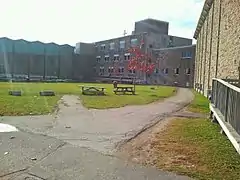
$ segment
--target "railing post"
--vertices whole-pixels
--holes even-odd
[[[226,123],[227,121],[228,106],[229,94],[229,87],[225,86],[227,88],[226,91],[226,96],[225,109],[225,116],[224,116]]]
[[[214,104],[217,109],[218,107],[217,108],[218,101],[218,91],[217,93],[218,89],[218,85],[219,83],[216,79],[215,82],[216,80],[215,91],[215,100]]]

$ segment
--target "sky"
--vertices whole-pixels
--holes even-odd
[[[30,41],[41,41],[46,43],[53,42],[60,44],[69,44],[74,46],[78,42],[94,42],[117,37],[122,36],[125,29],[130,35],[134,28],[134,22],[137,21],[148,18],[152,18],[169,22],[169,34],[182,37],[192,38],[203,6],[204,0],[117,0],[119,1],[113,0],[0,0],[0,37],[6,37],[14,39],[24,39]]]

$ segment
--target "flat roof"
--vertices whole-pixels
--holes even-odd
[[[169,24],[169,22],[156,19],[151,18],[148,18],[141,20],[135,22],[140,22],[150,20],[155,21],[161,23]]]
[[[147,34],[147,32],[143,32],[139,33],[129,35],[123,36],[122,36],[114,38],[104,40],[100,41],[93,42],[96,44],[97,43],[101,43],[114,40],[119,39],[120,39],[133,36],[144,34]]]
[[[194,34],[194,38],[197,39],[198,36],[204,23],[206,18],[208,15],[214,0],[205,0],[205,2],[200,16],[196,29]]]
[[[156,51],[165,50],[169,50],[180,49],[187,48],[194,47],[197,45],[195,44],[191,45],[181,46],[174,47],[164,48],[156,49],[152,49]]]

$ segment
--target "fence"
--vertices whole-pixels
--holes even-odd
[[[212,92],[211,103],[214,107],[215,108],[219,110],[223,117],[222,121],[229,123],[236,132],[240,135],[240,88],[232,84],[236,84],[237,80],[227,80],[213,79]]]

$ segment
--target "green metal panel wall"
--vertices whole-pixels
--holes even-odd
[[[20,40],[15,40],[13,41],[14,45],[14,50],[12,50],[16,53],[29,53],[29,51],[30,47],[29,42],[25,41],[26,40],[18,39]]]
[[[59,45],[58,45],[54,43],[47,43],[49,44],[45,44],[45,51],[46,55],[57,55],[55,56],[59,55]]]
[[[24,39],[14,40],[10,39],[3,37],[4,38],[0,38],[0,54],[1,52],[12,53],[10,52],[19,53],[24,53],[36,55],[42,55],[46,54],[47,56],[52,55],[57,55],[55,56],[61,55],[68,56],[72,55],[74,51],[74,47],[69,45],[60,45],[53,43],[45,43],[47,44],[37,41],[31,42],[23,40]]]
[[[5,38],[0,38],[0,53],[9,53],[13,51],[13,45],[12,40],[4,37]]]
[[[69,45],[60,45],[60,55],[72,55],[74,51],[74,47],[73,47]]]
[[[29,54],[30,53],[31,53],[35,55],[43,55],[44,53],[45,44],[41,42],[37,41],[33,42],[30,42]]]

